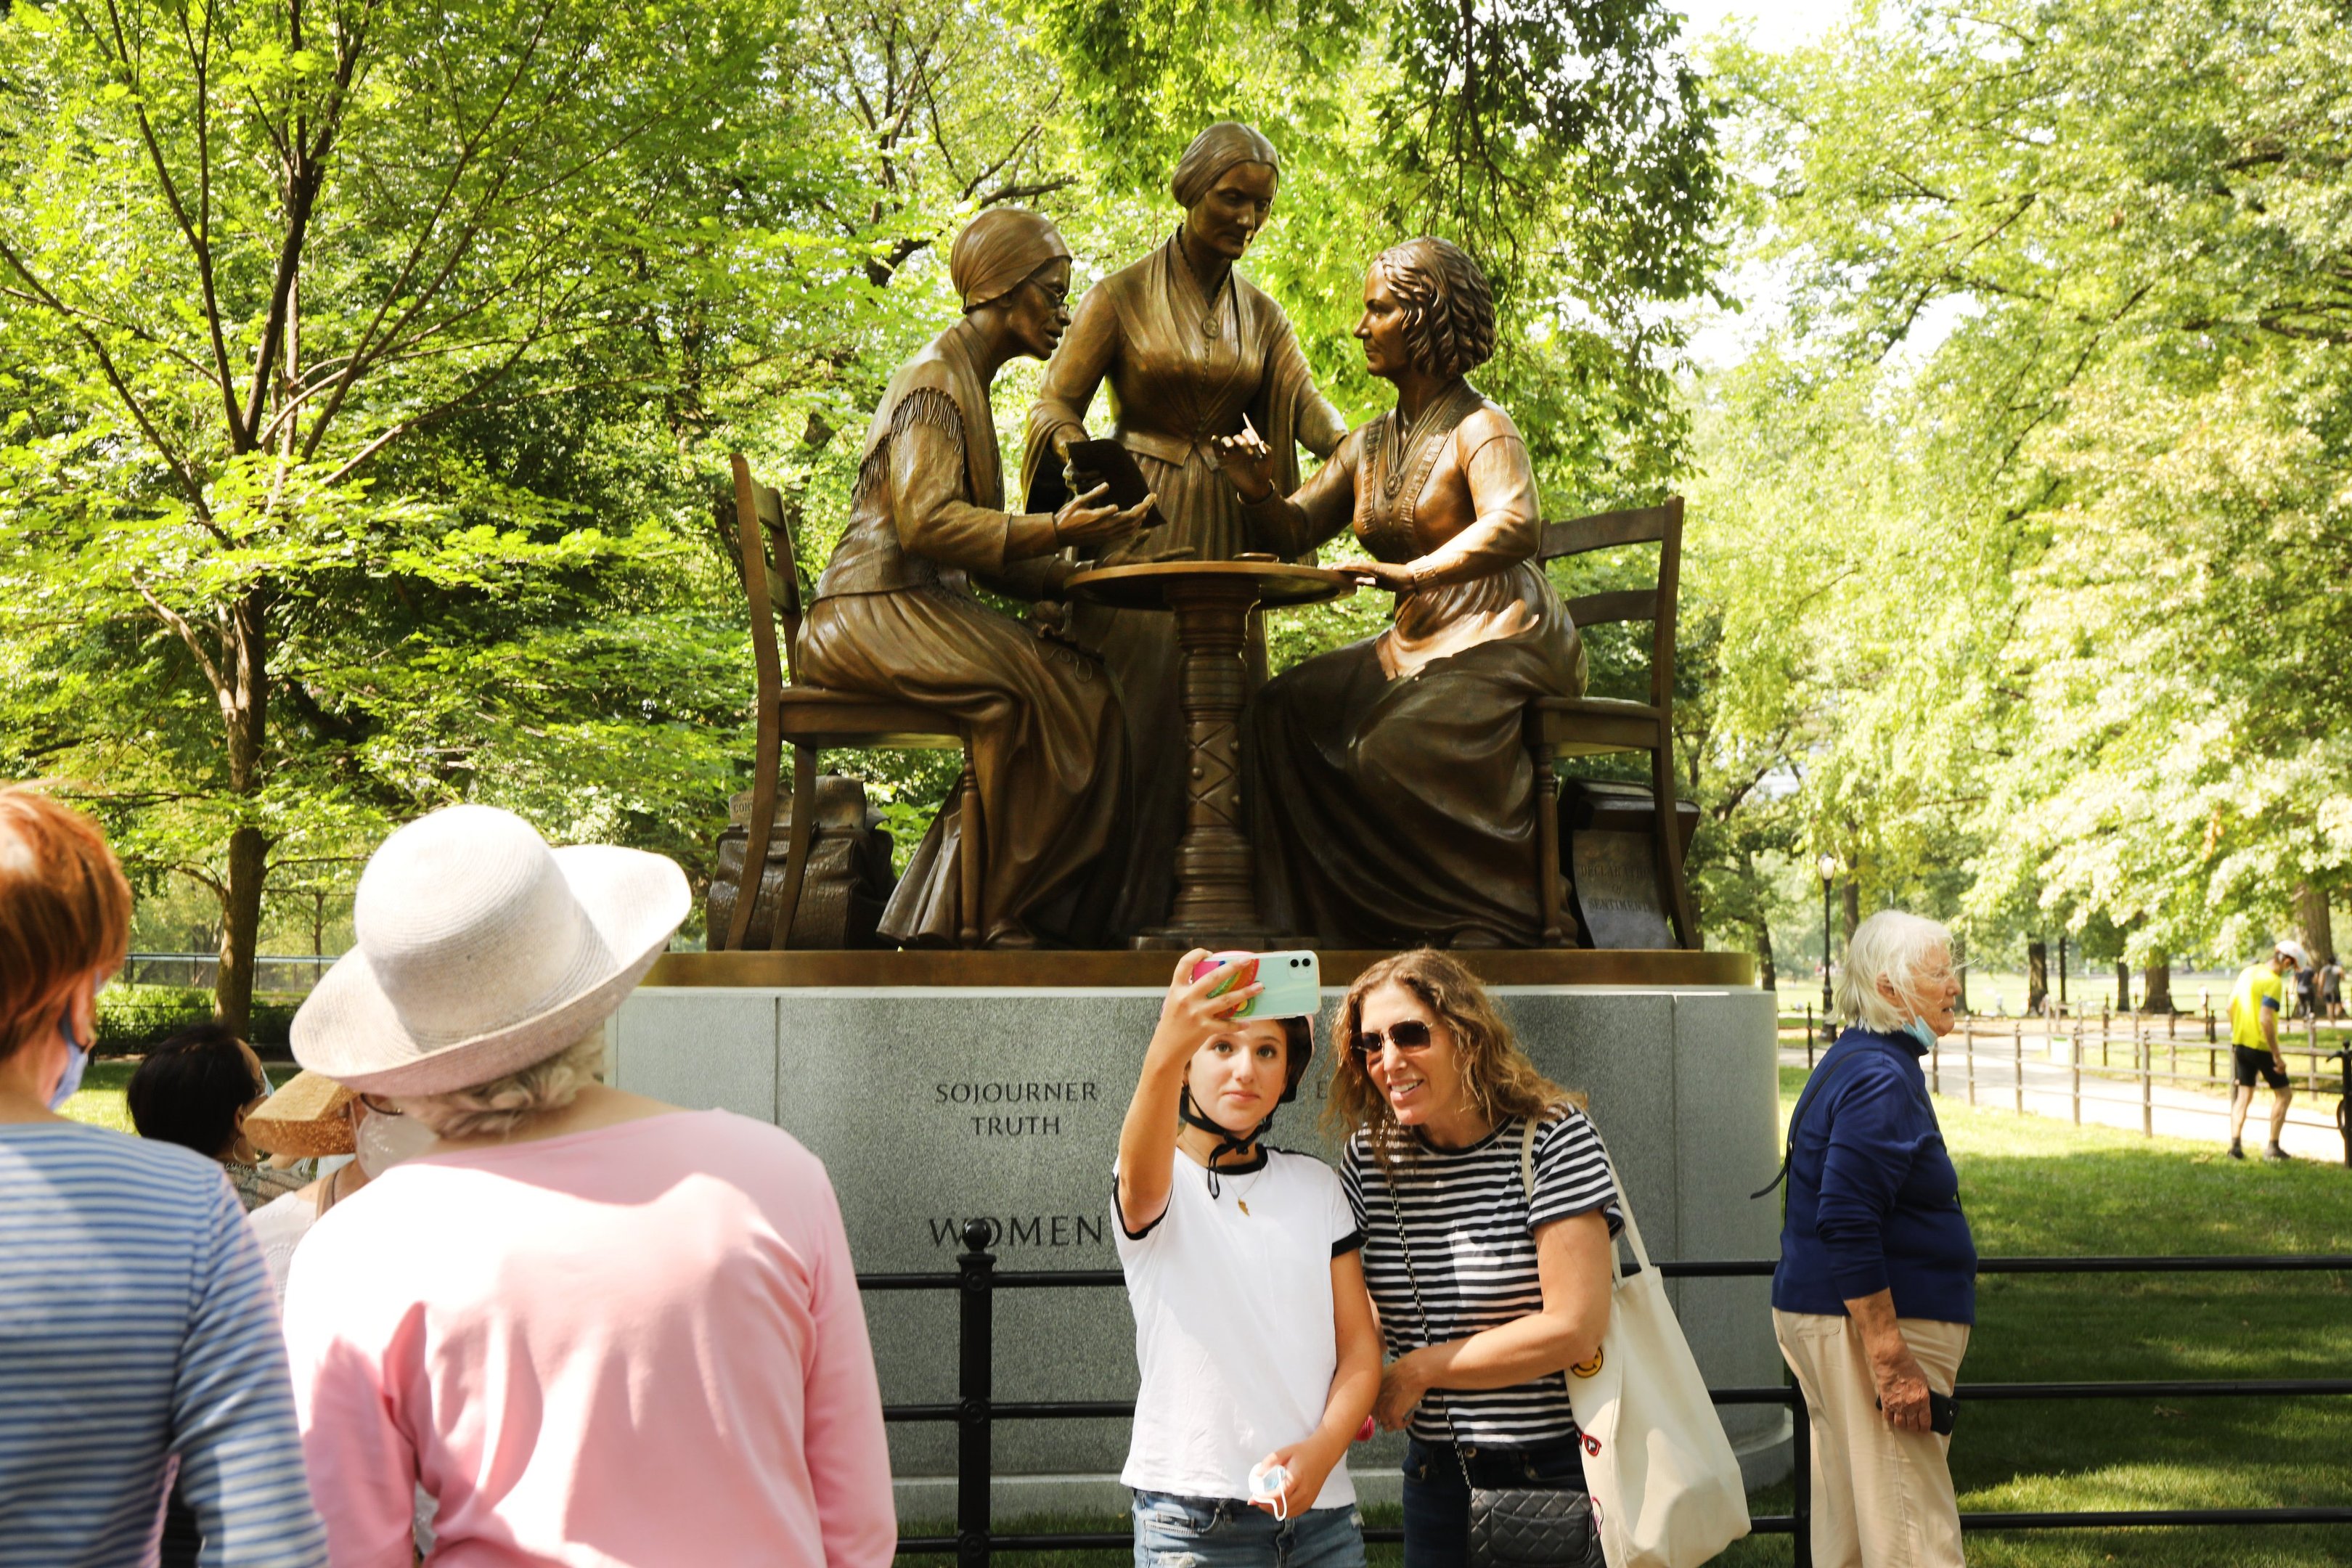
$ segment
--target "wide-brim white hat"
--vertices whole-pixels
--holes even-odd
[[[289,1033],[299,1065],[365,1093],[443,1094],[486,1083],[562,1051],[612,1015],[658,957],[691,905],[688,880],[676,863],[660,855],[601,845],[551,848],[524,819],[497,808],[467,805],[436,812],[396,831],[377,849],[362,875],[354,903],[355,946],[328,971],[298,1011]]]

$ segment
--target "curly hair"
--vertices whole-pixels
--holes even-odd
[[[1481,269],[1465,251],[1441,237],[1418,237],[1389,248],[1374,260],[1373,270],[1385,279],[1406,312],[1406,346],[1415,366],[1426,374],[1445,377],[1462,376],[1489,360],[1496,345],[1496,321],[1491,289]]]
[[[1356,978],[1339,1005],[1332,1032],[1338,1043],[1324,1115],[1325,1127],[1339,1137],[1364,1131],[1375,1156],[1385,1168],[1417,1147],[1396,1121],[1385,1096],[1370,1077],[1362,1058],[1352,1049],[1366,996],[1387,984],[1398,984],[1417,997],[1451,1034],[1471,1097],[1484,1118],[1496,1121],[1514,1116],[1547,1119],[1564,1107],[1584,1108],[1585,1098],[1546,1079],[1518,1046],[1516,1036],[1475,976],[1456,957],[1425,947],[1379,960]]]
[[[402,1112],[415,1118],[440,1138],[503,1137],[534,1117],[570,1107],[583,1088],[601,1079],[605,1047],[603,1025],[557,1053],[489,1082],[450,1092],[424,1096],[396,1096]]]

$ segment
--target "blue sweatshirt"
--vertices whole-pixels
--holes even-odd
[[[1781,1257],[1773,1277],[1772,1305],[1791,1312],[1844,1316],[1844,1302],[1891,1289],[1896,1316],[1973,1324],[1976,1248],[1958,1196],[1957,1173],[1945,1145],[1918,1059],[1925,1049],[1907,1034],[1888,1035],[1850,1027],[1821,1059],[1797,1108],[1791,1129]]]

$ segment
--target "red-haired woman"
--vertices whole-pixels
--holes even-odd
[[[1476,979],[1454,958],[1425,948],[1380,961],[1357,978],[1340,1005],[1334,1034],[1346,1048],[1332,1079],[1326,1119],[1349,1134],[1340,1176],[1365,1236],[1362,1268],[1391,1355],[1374,1412],[1383,1427],[1409,1432],[1403,1489],[1406,1560],[1416,1568],[1458,1568],[1468,1562],[1469,1493],[1473,1487],[1584,1487],[1577,1429],[1561,1368],[1591,1362],[1607,1327],[1617,1195],[1599,1137],[1576,1096],[1541,1077]],[[1597,1530],[1590,1531],[1586,1565],[1601,1568]]]
[[[302,1467],[287,1365],[260,1251],[219,1165],[188,1150],[71,1122],[56,1112],[79,1084],[95,1036],[96,992],[122,963],[128,944],[130,889],[104,839],[88,820],[31,788],[0,788],[0,1243],[9,1265],[0,1275],[0,1555],[13,1563],[152,1563],[173,1461],[205,1541],[205,1563],[309,1568],[327,1560]]]

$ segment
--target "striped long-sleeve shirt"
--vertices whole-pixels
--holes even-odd
[[[324,1568],[326,1544],[305,1478],[282,1340],[262,1257],[220,1167],[185,1150],[68,1122],[0,1123],[0,1568],[110,1568],[155,1563],[163,1496],[174,1458],[204,1540],[204,1568]]]
[[[1360,1131],[1346,1145],[1340,1180],[1365,1237],[1362,1266],[1391,1354],[1400,1356],[1423,1344],[1462,1339],[1540,1310],[1543,1305],[1535,1233],[1549,1223],[1599,1210],[1613,1236],[1622,1223],[1622,1209],[1599,1134],[1581,1110],[1566,1108],[1539,1126],[1532,1152],[1532,1193],[1522,1175],[1523,1121],[1506,1117],[1489,1135],[1461,1150],[1442,1149],[1423,1142],[1392,1167],[1382,1167]],[[1554,1372],[1528,1383],[1494,1390],[1444,1390],[1415,1407],[1409,1430],[1426,1444],[1455,1441],[1496,1447],[1529,1447],[1571,1439],[1578,1434],[1563,1373]]]

